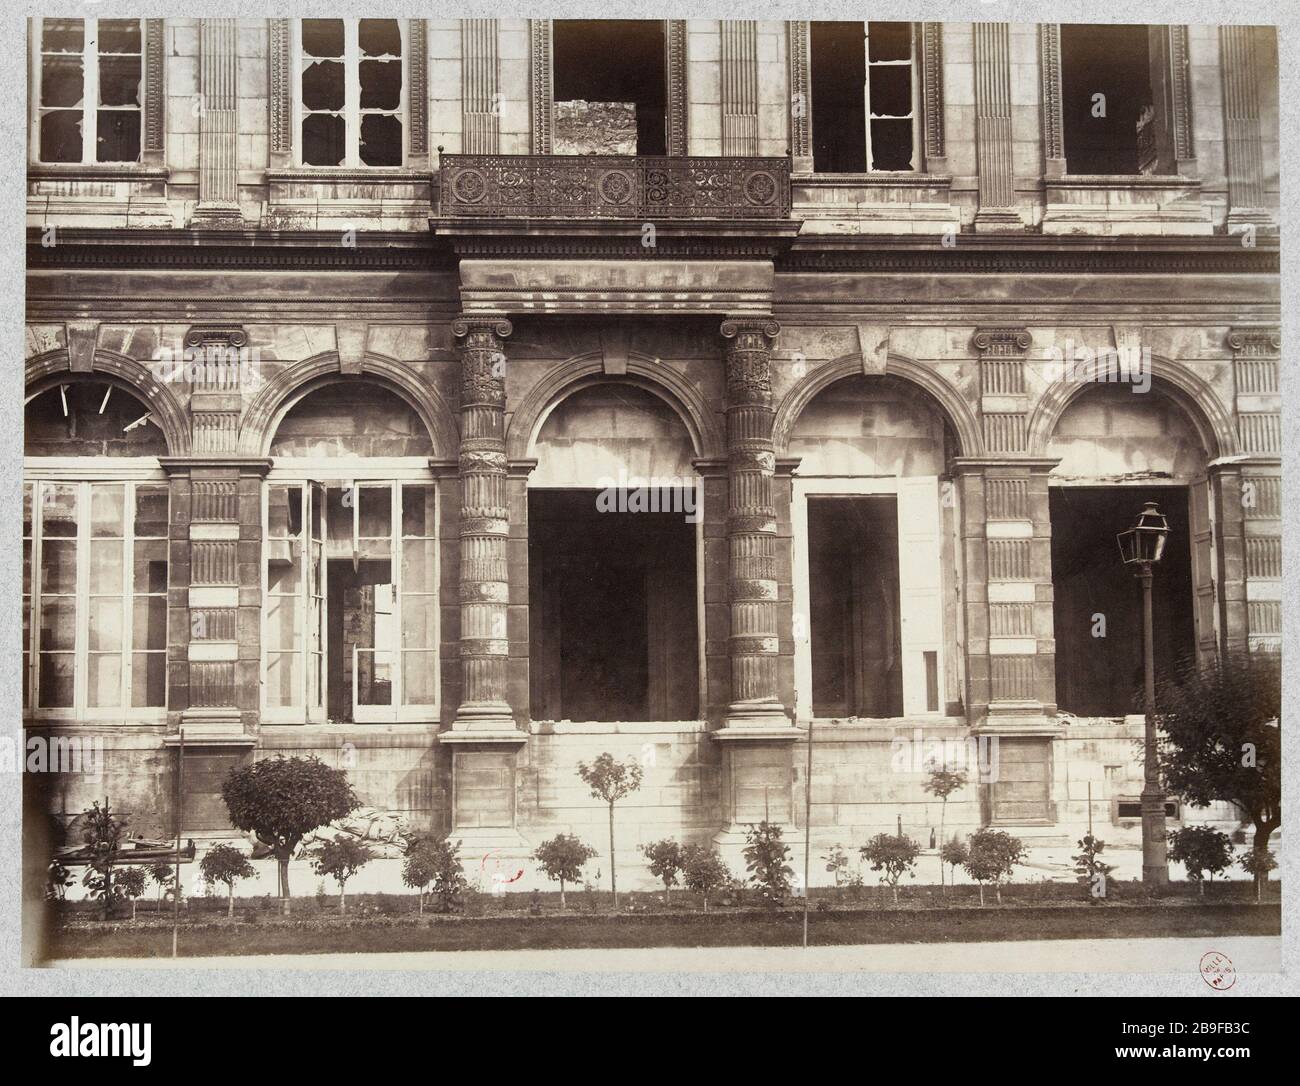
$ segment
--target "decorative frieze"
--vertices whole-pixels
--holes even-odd
[[[688,132],[687,43],[687,20],[666,20],[666,50],[667,114],[666,149],[669,156],[683,156],[689,154]]]
[[[931,173],[946,173],[946,149],[944,84],[943,23],[925,21],[921,26],[921,50],[922,125],[926,170]]]
[[[428,101],[429,97],[428,76],[428,31],[426,19],[409,19],[408,74],[409,79],[408,106],[410,125],[408,149],[408,164],[414,168],[427,167],[429,147]]]
[[[990,452],[1022,452],[1026,450],[1027,428],[1027,415],[1022,412],[985,412],[982,416],[983,430],[986,448]]]
[[[1041,23],[1039,27],[1039,55],[1042,133],[1044,164],[1045,177],[1058,178],[1066,174],[1066,164],[1063,129],[1060,26],[1054,23]]]
[[[1029,580],[1033,578],[1031,542],[1028,538],[988,539],[988,577],[990,581],[1012,581]]]
[[[272,17],[268,22],[268,93],[270,166],[281,167],[291,164],[293,143],[292,122],[290,35],[290,19]]]
[[[1246,537],[1246,574],[1248,578],[1280,579],[1282,570],[1282,554],[1281,537]]]
[[[1279,455],[1281,451],[1281,413],[1269,412],[1247,412],[1238,414],[1238,429],[1241,443],[1245,452],[1263,455]]]
[[[989,637],[1030,637],[1033,632],[1033,605],[1029,602],[994,602],[989,605]]]
[[[145,19],[144,58],[144,104],[142,160],[145,165],[162,166],[165,161],[165,134],[166,128],[165,35],[164,20],[160,18]]]
[[[995,655],[990,657],[991,698],[993,702],[1006,701],[1022,702],[1034,700],[1037,696],[1035,679],[1036,657],[1032,655]]]
[[[989,520],[1027,520],[1029,516],[1029,493],[1028,478],[988,477],[985,482],[985,493],[986,515]]]
[[[552,150],[553,128],[553,92],[551,19],[529,19],[530,65],[530,105],[531,123],[530,148],[533,155],[549,155]]]
[[[788,21],[787,26],[787,45],[790,93],[790,132],[791,152],[795,173],[811,173],[813,169],[811,106],[810,34],[808,21]]]
[[[1281,518],[1281,479],[1277,476],[1248,475],[1242,478],[1242,505],[1246,520],[1277,520]]]

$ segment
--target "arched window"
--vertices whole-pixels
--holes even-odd
[[[133,721],[161,719],[166,701],[168,546],[168,486],[156,459],[167,447],[146,406],[131,393],[95,378],[63,382],[33,397],[26,406],[23,502],[23,703],[25,713],[45,719]]]

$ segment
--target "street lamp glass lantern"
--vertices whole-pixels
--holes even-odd
[[[1163,555],[1169,531],[1166,517],[1159,512],[1155,503],[1148,501],[1133,528],[1119,533],[1117,539],[1123,563],[1131,566],[1144,567],[1159,562]]]

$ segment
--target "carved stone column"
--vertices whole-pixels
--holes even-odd
[[[771,318],[747,317],[726,320],[720,329],[726,342],[728,469],[728,516],[731,694],[726,729],[788,728],[786,712],[777,695],[777,663],[778,647],[775,558],[776,527],[772,491],[775,463],[772,436],[774,418],[771,379],[771,344],[780,328]]]
[[[199,137],[199,197],[194,216],[194,225],[238,228],[242,224],[237,195],[238,162],[237,35],[236,20],[232,18],[205,18],[200,20]]]
[[[1255,46],[1255,27],[1223,25],[1219,27],[1224,109],[1224,127],[1229,195],[1228,225],[1272,223],[1265,207],[1258,89],[1259,77]]]
[[[978,162],[979,206],[975,220],[976,231],[1020,230],[1024,227],[1015,206],[1011,108],[1011,76],[1009,23],[973,23],[977,158]]]
[[[504,339],[512,332],[510,322],[501,317],[464,317],[453,322],[452,331],[460,342],[462,365],[460,469],[461,499],[460,524],[461,701],[453,723],[453,732],[464,732],[473,737],[520,739],[506,696],[508,642],[507,635],[507,558],[508,514],[505,495],[507,468],[504,438],[505,368]]]

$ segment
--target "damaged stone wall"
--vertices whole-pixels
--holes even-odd
[[[635,155],[637,151],[637,123],[635,102],[593,102],[575,100],[554,103],[554,153],[569,155]]]

